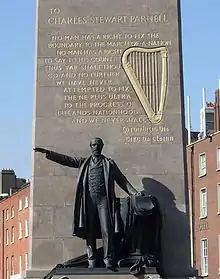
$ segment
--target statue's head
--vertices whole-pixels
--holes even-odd
[[[97,137],[93,139],[92,139],[90,143],[91,151],[92,151],[92,155],[97,156],[101,155],[104,144],[102,139]]]

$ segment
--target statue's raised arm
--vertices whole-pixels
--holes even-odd
[[[38,152],[46,154],[46,157],[47,159],[55,162],[62,165],[74,168],[79,168],[82,164],[84,162],[85,158],[77,157],[72,157],[62,154],[50,150],[43,148],[39,147],[35,147],[32,149],[36,152]]]

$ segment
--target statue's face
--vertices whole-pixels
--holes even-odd
[[[91,152],[92,150],[92,155],[97,156],[101,155],[103,147],[103,143],[100,139],[96,138],[94,139],[90,142]]]

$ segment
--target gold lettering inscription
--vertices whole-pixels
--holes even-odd
[[[97,79],[99,80],[89,80],[89,85],[91,86],[106,85],[111,85],[113,83],[112,80],[99,79],[101,80]]]
[[[95,42],[97,41],[92,42],[78,43],[77,42],[71,43],[58,42],[48,43],[48,49],[52,48],[57,50],[57,55],[61,56],[70,55],[80,55],[101,54],[99,55],[106,54],[104,55],[109,54],[107,55],[114,54],[120,54],[126,48],[133,46],[140,46],[144,47],[155,46],[171,46],[172,43],[171,40],[147,40],[145,41],[127,41],[105,42]],[[107,49],[111,47],[112,48],[123,48],[121,49]],[[101,48],[98,50],[94,48],[96,48]],[[90,49],[85,49],[85,48],[89,48]]]
[[[59,65],[53,66],[55,65],[45,65],[44,67],[47,72],[56,71],[62,71],[62,67]]]
[[[57,72],[53,73],[49,73],[48,75],[48,79],[52,79],[56,80],[56,85],[59,86],[70,86],[68,87],[79,85],[83,85],[87,84],[89,86],[93,86],[104,85],[109,86],[107,85],[112,85],[113,83],[112,79],[109,79],[110,78],[119,77],[120,72],[101,72],[81,73],[76,73],[62,72],[58,73]],[[88,81],[86,84],[83,80],[82,82],[83,79],[88,79]],[[70,78],[74,78],[74,80],[70,80]],[[105,78],[109,78],[107,79],[109,80],[105,79]],[[80,79],[80,81],[78,80],[76,79]],[[66,90],[65,88],[65,92],[67,92]]]
[[[142,15],[85,16],[62,15],[62,9],[56,8],[51,8],[48,13],[47,24],[52,27],[68,25],[95,25],[94,30],[98,30],[100,25],[118,25],[117,30],[124,30],[119,27],[125,25],[132,26],[153,24],[153,32],[141,32],[137,33],[131,29],[127,32],[105,33],[99,32],[79,34],[63,34],[62,28],[58,31],[54,32],[49,35],[49,40],[45,43],[45,47],[55,53],[57,57],[52,57],[44,58],[44,70],[48,79],[49,86],[57,86],[63,93],[63,101],[61,106],[54,112],[56,116],[68,119],[71,123],[80,125],[89,123],[93,124],[115,124],[120,125],[122,134],[126,144],[142,143],[149,144],[173,143],[174,139],[169,128],[165,124],[160,126],[149,126],[149,121],[147,117],[141,109],[131,86],[129,82],[125,77],[121,67],[121,56],[125,49],[133,46],[146,47],[165,46],[169,47],[173,44],[169,38],[164,38],[164,34],[157,32],[155,26],[158,24],[166,25],[169,20],[167,14],[157,13]]]
[[[44,61],[45,64],[57,64],[55,63],[59,64],[62,64],[67,62],[68,61],[64,58],[60,58],[54,57],[56,58],[45,58]]]
[[[50,10],[49,8],[49,13],[52,14],[60,14],[61,10],[58,8],[51,8]]]
[[[88,22],[88,17],[63,17],[57,16],[59,17],[49,17],[48,20],[48,24],[51,25],[78,25],[87,24]]]
[[[100,48],[117,47],[122,47],[127,48],[125,47],[135,46],[139,45],[139,41],[104,41],[100,42],[98,41],[95,41],[91,42],[87,42],[85,43],[85,47],[94,48]]]
[[[90,49],[79,49],[75,50],[57,50],[56,52],[57,56],[68,56],[72,55],[72,56],[76,55],[77,57],[77,55],[81,56],[86,55],[102,55],[102,51],[100,50],[96,51],[98,50]]]
[[[152,139],[153,143],[163,143],[170,142],[174,142],[174,137],[172,136],[167,136],[155,135],[157,136],[153,136]]]
[[[111,71],[115,70],[117,71],[121,69],[121,65],[119,64],[104,64],[102,65],[96,64],[94,65],[83,65],[82,64],[81,69],[85,71],[101,70],[106,70]]]
[[[90,101],[111,100],[127,100],[131,101],[131,97],[130,94],[117,94],[111,93],[109,94],[93,94],[73,95],[75,94],[68,95],[64,95],[64,100],[67,101],[79,101],[84,100],[88,101],[92,100]]]
[[[149,143],[147,144],[151,143],[151,138],[148,136],[127,136],[125,139],[125,144],[131,143],[129,144],[138,143]]]
[[[51,41],[69,41],[67,42],[72,41],[87,41],[94,40],[96,37],[92,34],[81,34],[79,35],[52,35],[51,37]]]
[[[125,142],[126,144],[143,143],[149,143],[153,144],[164,143],[173,143],[174,141],[174,137],[170,135],[170,131],[169,127],[160,125],[161,126],[152,126],[144,125],[140,126],[137,124],[134,126],[122,126],[122,132],[125,136]]]
[[[93,110],[89,109],[85,110],[77,109],[71,109],[67,110],[58,110],[56,114],[58,116],[117,116],[121,115],[126,116],[132,115],[136,115],[139,113],[134,109],[111,109],[107,110],[103,109],[104,110],[96,109]]]
[[[78,108],[76,109],[83,108],[91,109],[110,108],[127,108],[132,107],[132,102],[112,102],[108,100],[107,102],[92,102],[84,103],[80,102],[68,103],[64,103],[64,108]]]
[[[134,23],[138,24],[136,23],[163,23],[168,22],[167,15],[165,14],[152,14],[154,15],[140,16],[131,16],[130,18],[130,22],[134,24]]]
[[[148,123],[148,119],[145,117],[139,116],[141,117],[136,116],[132,116],[126,115],[125,117],[120,115],[116,115],[118,116],[105,116],[99,117],[95,116],[91,117],[90,116],[82,118],[83,117],[74,116],[76,117],[72,118],[72,123],[77,124],[93,123],[98,124],[121,124],[125,123],[134,124],[139,124]],[[56,112],[58,113],[57,114],[61,113],[63,117],[64,111],[60,110]]]
[[[139,126],[133,127],[129,127],[123,126],[122,128],[122,132],[125,134],[131,134],[148,133],[153,133],[157,132],[155,133],[164,132],[169,132],[169,128],[168,127],[160,126],[143,126],[137,127]]]
[[[93,86],[95,87],[65,87],[63,92],[66,93],[101,93],[105,92],[109,93],[118,92],[129,92],[130,88],[129,86],[117,86],[99,87]]]
[[[115,72],[111,72],[111,71],[109,72],[92,72],[91,71],[90,76],[94,78],[94,77],[97,78],[106,78],[115,77],[119,77],[119,71]]]
[[[133,144],[137,143],[150,144],[162,144],[167,143],[165,144],[173,143],[174,141],[174,137],[170,136],[162,136],[158,135],[154,137],[147,135],[143,135],[145,136],[126,136],[125,139],[125,144]]]
[[[166,14],[152,14],[141,16],[137,15],[127,16],[129,15],[108,16],[96,16],[92,17],[88,16],[69,16],[65,17],[60,15],[60,13],[49,17],[47,21],[49,25],[83,25],[90,24],[88,25],[95,24],[118,24],[122,25],[127,24],[135,24],[158,23],[166,23],[168,22],[168,18]]]
[[[158,32],[149,32],[145,33],[109,33],[105,34],[105,33],[95,35],[91,34],[70,35],[52,35],[51,38],[51,42],[55,42],[59,41],[66,42],[73,42],[75,41],[79,43],[89,42],[92,40],[96,40],[96,42],[98,42],[102,39],[102,43],[110,43],[109,40],[118,40],[116,41],[125,40],[146,40],[159,39],[160,37]]]
[[[65,79],[74,79],[76,77],[76,73],[70,72],[63,72],[59,73],[55,72],[56,73],[50,73],[46,76],[48,76],[48,79],[62,79],[60,80]]]
[[[78,42],[49,42],[51,43],[47,43],[49,44],[47,45],[49,49],[52,48],[58,49],[61,48],[80,48],[84,45],[82,43]]]

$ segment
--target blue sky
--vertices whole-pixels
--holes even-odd
[[[0,168],[13,168],[18,177],[24,177],[29,178],[31,173],[32,122],[33,108],[34,66],[35,13],[35,0],[20,1],[1,0],[1,11],[5,12],[1,14],[0,21],[0,55],[0,128]],[[218,0],[205,1],[197,0],[182,0],[182,19],[183,41],[184,74],[185,92],[185,96],[191,95],[192,119],[192,129],[199,129],[199,110],[201,106],[201,97],[202,87],[207,87],[207,100],[214,101],[214,91],[218,86],[218,80],[220,77],[220,38],[219,31],[220,25],[219,21],[220,1]]]

